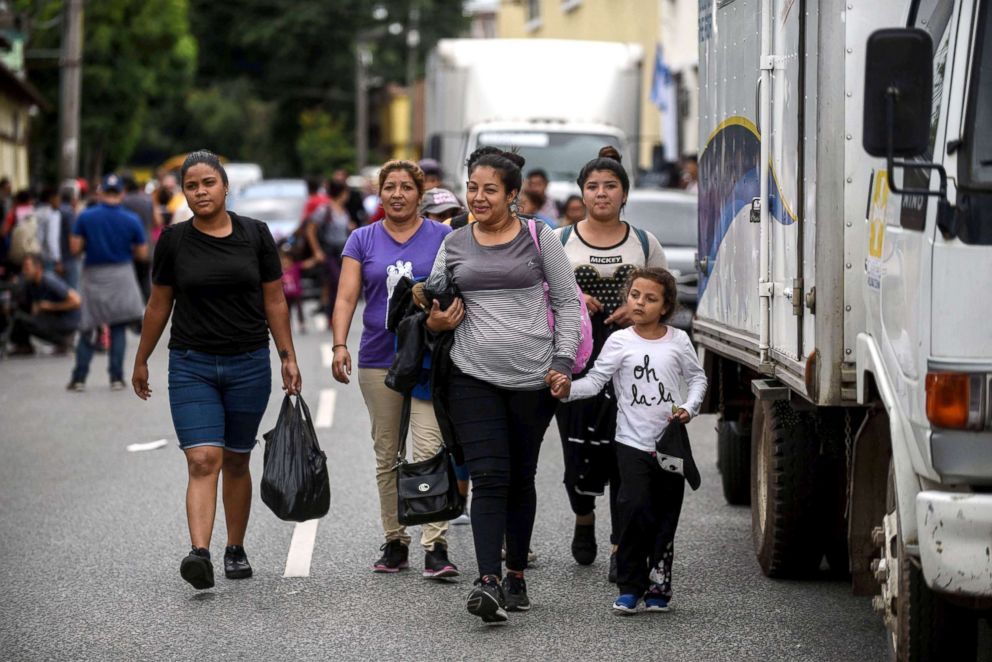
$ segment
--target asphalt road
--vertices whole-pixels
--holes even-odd
[[[332,426],[318,432],[329,461],[333,494],[330,514],[319,522],[309,577],[283,578],[295,524],[278,521],[257,497],[263,454],[256,452],[251,463],[257,492],[246,547],[256,575],[248,581],[226,581],[221,568],[225,530],[220,508],[212,548],[218,580],[215,589],[197,593],[178,577],[178,564],[189,548],[184,509],[185,461],[176,444],[168,409],[164,343],[151,361],[152,400],[143,403],[130,392],[109,392],[104,355],[96,356],[86,393],[65,392],[72,358],[43,357],[0,361],[0,660],[282,660],[613,659],[813,661],[882,660],[885,656],[884,629],[866,599],[852,597],[847,584],[827,579],[791,583],[762,577],[751,550],[749,510],[724,504],[715,467],[714,417],[699,417],[689,428],[704,486],[687,496],[676,543],[673,612],[622,618],[610,612],[615,587],[607,582],[608,512],[601,498],[600,555],[593,567],[577,567],[568,551],[573,522],[561,484],[562,462],[558,437],[553,425],[543,447],[538,479],[539,507],[533,546],[540,558],[527,576],[533,610],[513,615],[507,627],[486,628],[463,606],[475,571],[470,527],[450,527],[450,554],[465,574],[450,584],[421,579],[422,554],[416,543],[411,550],[412,570],[395,576],[375,575],[368,570],[381,542],[368,418],[357,385],[338,386],[323,365],[321,345],[331,342],[326,332],[296,336],[306,396],[316,417],[321,390],[336,389]],[[128,453],[126,445],[168,439],[165,449]],[[282,395],[273,395],[261,430],[273,427]],[[128,373],[138,339],[129,334]]]

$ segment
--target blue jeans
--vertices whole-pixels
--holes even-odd
[[[78,290],[81,278],[81,270],[82,266],[80,258],[68,258],[63,260],[63,264],[64,270],[63,279],[70,288]]]
[[[249,453],[256,444],[256,435],[271,392],[271,372],[269,347],[232,356],[217,355],[191,350],[170,350],[168,376],[170,408],[180,447],[184,450],[199,446],[214,446],[240,453]]]
[[[99,338],[99,329],[80,332],[76,350],[76,363],[72,375],[72,382],[85,382],[88,375],[89,369],[95,350],[95,345]],[[110,381],[123,381],[123,365],[126,346],[126,334],[127,324],[110,325],[110,343],[108,371],[110,376]]]

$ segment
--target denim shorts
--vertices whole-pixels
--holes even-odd
[[[255,445],[257,432],[271,393],[271,372],[269,347],[230,357],[191,350],[170,350],[168,376],[170,408],[180,447],[184,450],[199,446],[214,446],[240,453],[249,453]]]

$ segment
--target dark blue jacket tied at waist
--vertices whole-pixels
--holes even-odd
[[[396,353],[384,383],[405,396],[431,400],[444,443],[459,464],[463,462],[461,451],[448,410],[447,389],[454,366],[450,357],[455,335],[452,330],[434,334],[426,328],[425,321],[434,299],[438,300],[441,309],[445,310],[460,295],[456,287],[449,286],[438,293],[407,277],[403,277],[395,287],[389,302],[389,315],[387,319],[387,329],[396,334]]]

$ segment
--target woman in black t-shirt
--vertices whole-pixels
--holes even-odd
[[[196,589],[211,588],[214,583],[209,547],[215,515],[218,477],[224,471],[223,497],[228,538],[224,562],[226,576],[230,579],[250,578],[252,571],[243,547],[251,500],[250,453],[271,392],[271,372],[268,345],[270,330],[281,359],[283,387],[289,394],[299,394],[301,381],[292,340],[289,314],[281,283],[281,263],[272,237],[265,223],[226,210],[227,175],[215,154],[201,150],[188,155],[181,169],[182,189],[194,216],[190,221],[170,225],[160,236],[153,260],[153,288],[146,310],[132,381],[136,395],[145,400],[151,395],[147,362],[175,307],[170,334],[168,379],[170,407],[179,443],[187,458],[189,477],[186,506],[193,551],[181,562],[180,575]]]

